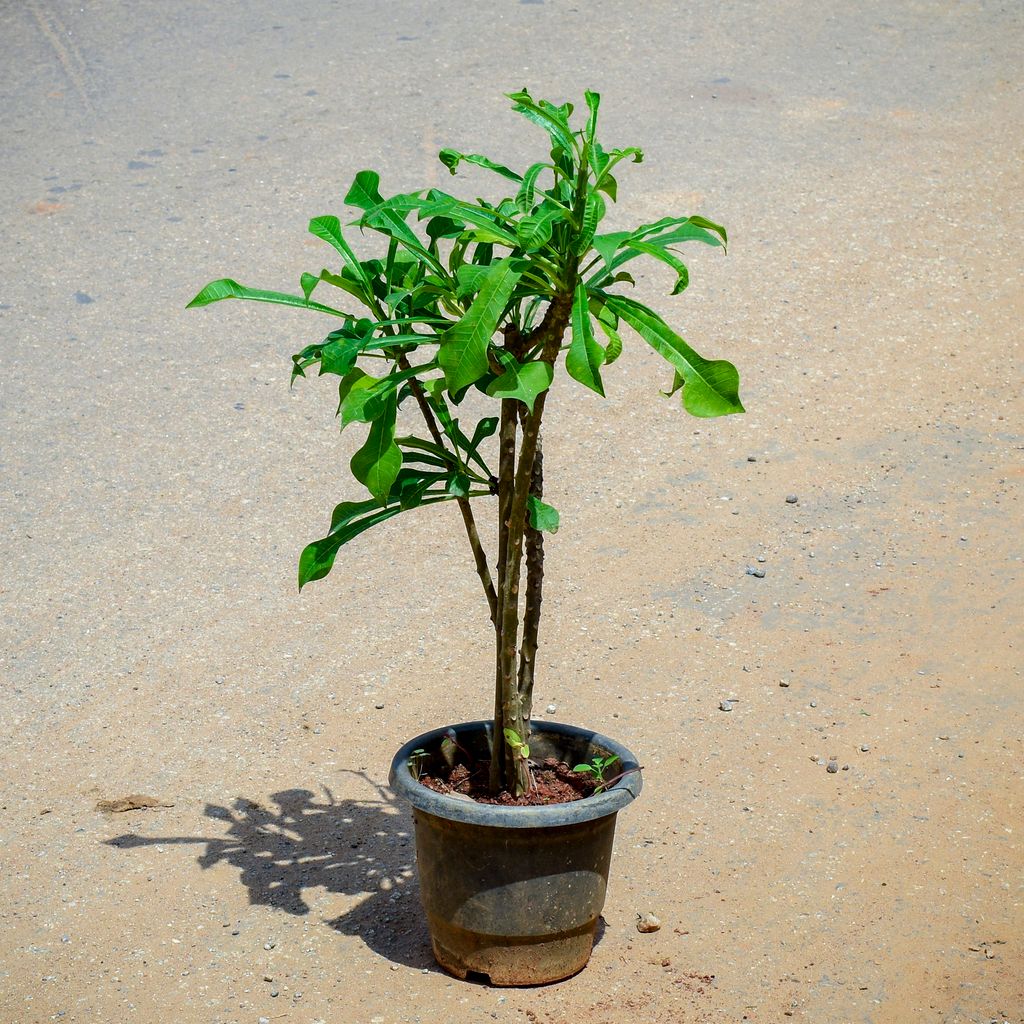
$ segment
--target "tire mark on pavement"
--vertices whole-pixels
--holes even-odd
[[[89,72],[87,63],[72,39],[71,35],[48,3],[37,0],[27,0],[27,6],[35,19],[43,36],[53,49],[66,76],[76,90],[89,113],[95,115],[96,111],[89,94],[88,83]]]

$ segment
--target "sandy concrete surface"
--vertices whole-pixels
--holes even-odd
[[[2,727],[0,830],[0,1021],[363,1024],[446,1021],[557,1024],[1024,1021],[1021,603],[1022,10],[1018,2],[716,2],[249,3],[14,0],[0,5],[0,340]],[[470,168],[459,185],[435,159],[444,144],[525,165],[544,153],[543,135],[509,111],[501,93],[524,85],[556,100],[602,91],[606,141],[645,146],[647,162],[623,172],[611,229],[670,213],[702,213],[729,226],[731,253],[693,252],[689,293],[668,300],[671,279],[654,268],[637,285],[702,352],[738,363],[747,416],[696,422],[658,395],[669,374],[635,336],[607,376],[607,402],[563,380],[549,403],[548,495],[564,522],[550,549],[537,704],[623,740],[646,764],[644,796],[621,816],[603,934],[588,969],[566,983],[525,991],[456,982],[433,966],[417,900],[409,817],[384,785],[392,751],[423,728],[488,715],[491,666],[487,617],[455,508],[420,510],[361,538],[327,580],[295,593],[296,556],[353,488],[345,469],[357,435],[337,437],[330,385],[314,379],[288,391],[289,355],[325,332],[312,314],[237,303],[184,312],[198,287],[225,274],[251,285],[297,291],[300,272],[333,265],[331,249],[304,232],[310,216],[335,212],[356,170],[377,167],[387,191],[444,183],[497,198],[500,181]],[[96,804],[137,793],[160,806],[104,813]],[[658,933],[636,932],[639,912],[660,917]]]

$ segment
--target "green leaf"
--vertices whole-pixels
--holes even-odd
[[[362,372],[362,375],[351,380],[346,377],[347,387],[340,403],[341,430],[353,422],[371,422],[384,412],[384,403],[377,400],[371,389],[381,381]]]
[[[447,473],[430,472],[408,467],[403,465],[399,472],[389,494],[389,504],[397,501],[403,511],[419,506],[422,502],[426,491],[432,484],[450,479]]]
[[[353,456],[350,465],[352,475],[369,490],[371,494],[381,502],[385,502],[402,464],[402,454],[394,440],[397,406],[396,397],[392,392],[381,415],[373,421],[365,444]]]
[[[379,173],[365,169],[357,174],[345,198],[344,203],[365,210],[358,223],[362,226],[370,227],[398,241],[435,271],[443,276],[445,272],[443,267],[404,221],[410,211],[423,206],[423,200],[416,194],[399,195],[385,201],[379,191]]]
[[[447,167],[452,175],[456,174],[459,163],[463,161],[494,171],[511,180],[518,182],[522,182],[522,176],[503,165],[496,163],[485,157],[477,154],[463,154],[448,148],[440,150],[439,157],[440,161]]]
[[[353,367],[342,379],[339,385],[339,401],[337,415],[341,415],[341,410],[345,400],[352,389],[359,381],[368,376],[364,371],[357,367]]]
[[[458,283],[456,295],[459,299],[478,293],[483,282],[491,267],[472,264],[463,264],[458,270],[456,275]]]
[[[293,356],[292,383],[297,376],[305,376],[304,370],[315,363],[320,363],[318,375],[329,373],[343,376],[351,370],[359,353],[367,342],[365,338],[346,328],[331,333],[320,343],[308,346]]]
[[[545,101],[535,101],[525,88],[517,93],[506,94],[514,103],[513,110],[521,114],[529,120],[543,128],[549,135],[553,143],[568,154],[573,154],[575,147],[565,108],[557,108]]]
[[[434,442],[412,436],[396,437],[396,442],[401,448],[410,450],[403,452],[403,459],[408,462],[419,461],[429,465],[434,465],[446,468],[454,468],[458,466],[458,460],[456,455]]]
[[[628,248],[644,253],[672,267],[677,272],[677,280],[670,294],[675,295],[680,293],[688,286],[689,280],[688,268],[676,254],[665,248],[645,241],[631,240],[627,244]]]
[[[610,365],[621,356],[623,346],[621,338],[615,327],[608,323],[599,316],[598,323],[608,339],[608,344],[605,349],[605,354],[604,365]]]
[[[652,230],[639,229],[634,233],[634,237],[655,245],[662,246],[679,244],[690,241],[698,241],[714,247],[723,247],[724,241],[695,221],[704,219],[689,217],[684,219],[675,226],[661,234],[655,234]],[[666,219],[666,221],[679,219]]]
[[[654,312],[636,301],[619,296],[604,295],[603,298],[608,307],[635,330],[681,374],[684,380],[683,407],[694,416],[710,417],[744,412],[738,393],[739,378],[737,370],[730,362],[723,360],[708,361],[699,355]]]
[[[507,257],[491,266],[477,296],[462,318],[443,334],[437,361],[444,372],[448,390],[455,392],[471,384],[488,372],[489,366],[487,356],[488,346],[524,269],[524,263]]]
[[[369,211],[380,205],[384,202],[379,190],[380,176],[375,170],[364,170],[357,173],[344,200],[345,204]]]
[[[526,214],[532,210],[534,203],[534,198],[537,180],[541,172],[550,165],[543,162],[539,162],[530,166],[523,177],[521,186],[515,198],[515,205],[521,213]]]
[[[464,224],[449,217],[437,215],[428,219],[426,229],[429,238],[435,243],[441,238],[454,238],[461,234],[464,228]]]
[[[540,361],[532,361],[522,364],[506,353],[503,361],[506,367],[505,372],[488,386],[486,394],[499,399],[516,399],[525,403],[532,415],[534,402],[537,396],[549,388],[553,378],[553,370],[550,364]]]
[[[605,215],[606,205],[601,195],[597,191],[592,191],[587,195],[580,235],[576,245],[576,252],[580,255],[584,255],[591,246],[595,236],[595,231],[598,224]]]
[[[514,248],[516,242],[516,235],[501,223],[502,219],[496,211],[459,200],[435,189],[430,191],[427,199],[420,202],[418,207],[420,219],[431,218],[441,215],[480,227],[494,240]]]
[[[592,246],[599,254],[606,264],[610,268],[615,254],[624,243],[632,236],[632,232],[621,231],[607,234],[597,235],[592,239]]]
[[[576,287],[571,317],[572,339],[565,360],[566,371],[575,380],[604,397],[605,393],[599,370],[601,365],[605,360],[605,352],[595,339],[590,319],[589,305],[585,286],[581,283]]]
[[[475,452],[479,447],[483,440],[493,435],[496,431],[500,422],[497,417],[484,417],[477,423],[471,443],[471,449]]]
[[[390,373],[387,377],[376,379],[367,376],[362,378],[352,386],[342,406],[342,428],[352,421],[371,422],[387,412],[389,404],[396,390],[404,382],[434,368],[434,362]]]
[[[328,338],[321,351],[319,375],[332,374],[344,377],[354,366],[357,358],[365,343],[365,339],[333,332]]]
[[[447,493],[457,497],[468,497],[470,486],[470,480],[468,476],[462,473],[458,473],[449,478],[447,489]]]
[[[341,317],[347,317],[351,315],[339,310],[301,297],[278,292],[245,287],[230,279],[219,279],[208,284],[187,304],[186,308],[202,307],[218,301],[232,298],[266,302],[294,307],[311,309]]]
[[[529,495],[527,504],[528,508],[529,524],[534,530],[548,532],[552,534],[556,534],[560,524],[560,517],[558,511],[553,507],[543,502],[534,495]]]
[[[329,535],[306,546],[299,557],[298,582],[300,591],[305,584],[323,578],[331,571],[339,548],[366,530],[400,513],[403,509],[398,505],[382,509],[377,501],[345,502],[337,506],[332,517],[332,526]]]
[[[589,111],[589,116],[584,136],[587,141],[593,144],[595,137],[599,106],[601,97],[598,93],[587,90],[585,92],[585,98]]]
[[[546,245],[552,235],[554,221],[564,216],[563,211],[556,208],[543,210],[536,214],[523,217],[517,225],[517,236],[520,247],[527,252],[532,252]]]
[[[617,202],[617,180],[609,172],[602,175],[598,189],[608,195],[613,202]]]
[[[689,219],[691,224],[714,232],[720,235],[723,243],[727,245],[728,241],[727,234],[725,227],[700,216],[691,216]]]
[[[363,286],[368,296],[373,294],[368,274],[343,236],[339,219],[332,215],[314,218],[310,221],[308,228],[309,232],[332,245],[340,254],[356,280]]]

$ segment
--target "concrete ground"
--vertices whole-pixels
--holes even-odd
[[[1024,1020],[1021,628],[1021,63],[1024,13],[1017,3],[595,2],[95,2],[25,0],[0,4],[0,354],[2,690],[0,694],[0,1020],[7,1022],[478,1022],[979,1022]],[[738,364],[747,416],[696,422],[658,395],[669,375],[635,336],[607,376],[607,402],[561,379],[549,406],[548,493],[564,524],[550,547],[537,702],[559,718],[614,734],[642,757],[646,791],[621,817],[602,940],[580,976],[539,990],[502,990],[454,981],[434,967],[418,908],[409,816],[384,786],[391,752],[421,729],[489,713],[489,625],[454,508],[411,513],[353,544],[330,577],[296,595],[295,559],[353,487],[345,469],[356,435],[338,437],[326,381],[288,386],[289,355],[325,332],[311,314],[236,303],[186,313],[185,302],[213,277],[296,291],[300,272],[333,265],[331,249],[304,232],[310,216],[336,212],[356,170],[378,168],[389,192],[439,184],[497,198],[500,181],[479,171],[451,180],[435,155],[444,144],[524,165],[545,154],[544,136],[510,111],[503,93],[524,85],[554,100],[602,91],[605,139],[645,147],[647,161],[623,172],[611,227],[697,212],[729,226],[731,253],[693,252],[691,290],[670,300],[671,278],[653,270],[636,285],[703,352]],[[98,802],[142,793],[167,806],[104,813]],[[636,932],[639,912],[660,917],[660,932]]]

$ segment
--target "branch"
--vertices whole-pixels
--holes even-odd
[[[499,621],[497,596],[475,521],[474,515],[468,498],[460,497],[456,499],[461,513],[474,558],[477,572],[482,584],[488,603],[491,621],[497,629]],[[413,376],[410,381],[414,396],[430,432],[438,445],[444,446],[443,438],[420,381]],[[397,361],[403,371],[411,368],[405,355],[399,354]]]

